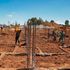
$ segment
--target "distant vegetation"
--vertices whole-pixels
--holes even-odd
[[[46,26],[51,24],[53,26],[54,24],[58,24],[53,20],[49,21],[45,20],[45,22],[42,18],[38,17],[40,18],[33,17],[27,20],[27,24],[36,25],[45,25]],[[11,23],[8,21],[9,25],[4,24],[0,24],[0,28],[1,26],[6,27],[8,27],[6,26],[11,27],[20,26],[20,22],[18,25],[17,21],[14,23],[9,24]],[[70,26],[70,24],[69,20],[65,20],[65,23],[63,24],[58,23],[61,25]]]
[[[32,25],[36,24],[34,25],[39,25],[43,23],[43,22],[42,18],[36,19],[38,18],[34,17],[30,19],[28,19],[27,23]]]
[[[53,23],[57,23],[53,20],[50,21],[50,22],[46,20],[44,21],[42,18],[38,17],[40,18],[33,17],[30,19],[28,19],[27,23],[32,25],[36,24],[34,25],[42,25],[40,24],[45,25],[47,25],[49,22],[49,24]],[[65,21],[64,25],[67,26],[69,26],[70,24],[69,25],[69,20],[65,20]],[[60,23],[59,22],[59,24],[60,24]]]
[[[17,26],[20,26],[20,23],[19,25],[16,21],[14,24],[10,24],[9,27],[13,27],[13,28]]]
[[[69,20],[66,20],[65,23],[66,26],[69,26]]]

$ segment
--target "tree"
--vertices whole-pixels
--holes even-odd
[[[46,23],[49,23],[47,22],[49,21],[45,20]]]
[[[40,16],[38,20],[36,17],[32,17],[31,19],[28,19],[27,24],[35,25],[33,24],[39,25],[43,23],[42,17],[41,19]]]
[[[37,24],[39,25],[43,23],[43,19],[39,17],[39,19],[37,19]]]
[[[69,26],[69,20],[65,20],[65,25],[68,26]]]
[[[37,19],[38,18],[34,17],[30,19],[28,19],[27,24],[31,24],[32,25],[36,24],[37,26]]]
[[[20,27],[20,23],[19,25],[17,22],[16,20],[14,27]]]
[[[54,20],[49,21],[52,23],[54,23]]]
[[[10,27],[14,27],[14,25],[12,24],[10,24]]]

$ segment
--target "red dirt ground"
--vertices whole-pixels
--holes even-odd
[[[40,53],[40,51],[41,49],[41,52],[46,53],[65,53],[62,55],[58,55],[44,56],[37,56],[35,57],[36,63],[35,61],[36,68],[39,68],[36,70],[47,70],[47,68],[54,70],[55,68],[64,67],[70,67],[70,47],[66,48],[62,48],[61,50],[59,42],[54,41],[53,43],[52,38],[50,42],[47,37],[47,33],[42,29],[41,30],[37,30],[36,37],[36,53]],[[22,52],[26,53],[26,46],[23,46],[23,45],[19,47],[16,49],[15,48],[15,32],[13,31],[8,31],[10,30],[6,31],[2,31],[4,32],[0,35],[0,52],[13,52],[15,50],[16,53],[21,53]],[[4,69],[7,70],[16,70],[18,68],[26,68],[27,66],[27,59],[26,58],[28,57],[19,55],[18,56],[12,55],[4,55],[0,61],[0,68],[9,68],[11,69]],[[24,33],[24,29],[21,33],[20,41],[22,41],[19,43],[23,44],[24,42],[24,36],[25,38]],[[65,45],[70,44],[70,37],[68,37],[68,40],[67,39],[66,37],[65,39],[65,44],[67,44]],[[67,34],[70,35],[70,32]],[[68,41],[67,43],[66,41],[67,41]],[[1,70],[3,69],[0,69]]]

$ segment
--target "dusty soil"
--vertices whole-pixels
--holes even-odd
[[[35,61],[36,68],[39,68],[36,70],[47,70],[47,68],[51,68],[66,67],[70,67],[70,47],[66,48],[62,47],[64,48],[59,48],[61,47],[59,42],[57,41],[52,41],[52,39],[50,40],[48,40],[47,34],[48,33],[43,30],[45,29],[40,29],[42,30],[37,30],[36,37],[36,50],[35,48],[36,52],[35,50],[36,53],[40,53],[40,51],[44,53],[65,53],[62,55],[58,55],[44,56],[36,56],[35,59],[36,63]],[[11,52],[15,51],[17,53],[24,53],[22,52],[26,53],[26,45],[23,45],[23,44],[25,41],[24,30],[22,31],[20,37],[21,35],[20,40],[20,44],[18,48],[16,48],[15,43],[15,32],[13,31],[5,30],[7,31],[2,31],[4,32],[0,34],[0,51],[1,53],[4,52],[2,53],[7,52]],[[0,56],[1,60],[0,61],[0,68],[9,68],[11,69],[4,69],[7,70],[16,70],[18,68],[26,68],[27,66],[27,57],[25,56],[17,55],[19,56],[11,55],[3,55],[2,59]],[[65,37],[65,42],[66,46],[68,44],[70,44],[70,37],[66,38]],[[68,36],[70,33],[70,31],[69,33]],[[0,55],[1,57],[1,54]],[[3,69],[0,69],[1,70]]]

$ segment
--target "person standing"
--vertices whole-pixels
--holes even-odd
[[[52,31],[53,41],[56,41],[56,34],[54,30]]]
[[[15,36],[15,45],[19,44],[20,43],[19,39],[21,31],[20,26],[17,25],[15,28],[16,35]]]
[[[59,41],[63,47],[64,44],[65,36],[65,32],[62,30],[60,32],[60,36]]]

